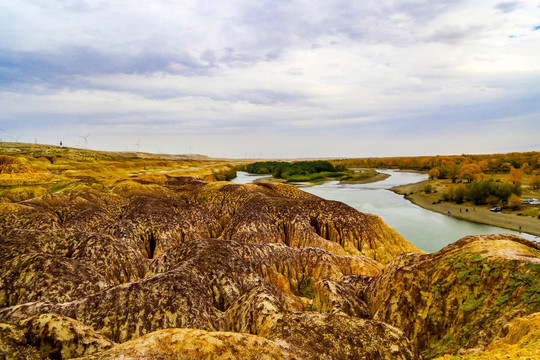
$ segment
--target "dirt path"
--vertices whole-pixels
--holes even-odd
[[[430,181],[427,181],[395,187],[390,190],[402,195],[413,203],[426,209],[457,218],[500,227],[529,233],[540,237],[540,219],[529,216],[520,216],[516,214],[500,213],[491,212],[487,206],[476,206],[471,203],[458,204],[449,202],[442,202],[433,204],[435,197],[417,191]]]

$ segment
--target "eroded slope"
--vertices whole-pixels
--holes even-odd
[[[422,254],[374,215],[362,214],[344,204],[324,200],[283,184],[247,185],[201,182],[191,178],[170,178],[165,185],[119,184],[113,193],[84,192],[79,194],[46,196],[21,203],[0,205],[0,259],[0,354],[11,358],[71,358],[85,355],[92,359],[133,358],[225,358],[370,359],[416,359],[421,354],[429,358],[439,354],[486,350],[503,340],[510,323],[539,311],[539,245],[510,235],[467,237],[433,254]],[[269,349],[264,356],[260,347]]]

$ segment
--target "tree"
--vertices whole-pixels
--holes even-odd
[[[508,178],[508,181],[512,182],[512,184],[516,184],[521,185],[521,178],[523,173],[521,169],[517,169],[511,166],[510,171]]]
[[[478,166],[479,165],[482,172],[488,172],[490,170],[488,161],[484,160],[482,160],[478,162]]]
[[[475,163],[470,163],[462,166],[460,174],[460,178],[463,179],[468,180],[466,181],[471,182],[476,179],[480,177],[482,173],[481,169],[479,165]]]
[[[537,176],[536,173],[533,173],[529,179],[528,181],[528,185],[529,185],[531,190],[539,189],[540,187],[540,180]]]
[[[512,194],[508,199],[508,206],[514,210],[519,208],[521,204],[521,200],[519,196],[515,194]]]
[[[500,169],[504,172],[506,172],[510,171],[512,167],[511,163],[507,162],[505,162],[500,165]]]
[[[434,179],[439,178],[440,174],[440,171],[438,169],[434,168],[428,172],[428,174],[430,179]]]
[[[456,185],[451,185],[447,188],[446,193],[443,193],[443,198],[446,200],[450,200],[454,201],[459,204],[460,204],[464,202],[467,195],[467,189],[464,184],[454,184]]]
[[[459,171],[459,166],[455,164],[455,162],[451,160],[443,160],[441,166],[445,173],[446,173],[447,177],[451,179],[451,182],[455,182],[458,177]]]

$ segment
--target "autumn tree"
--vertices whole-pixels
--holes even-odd
[[[438,169],[434,168],[428,172],[428,174],[430,179],[434,179],[439,178],[440,174],[440,171]]]
[[[517,169],[511,166],[510,171],[508,178],[508,181],[512,182],[512,184],[516,184],[521,185],[521,178],[523,173],[521,169]]]
[[[521,203],[521,200],[519,196],[515,194],[511,194],[509,198],[508,199],[508,206],[514,210],[520,207]]]
[[[533,173],[530,177],[528,181],[528,184],[531,190],[539,189],[540,187],[540,180],[537,176],[536,173]]]
[[[450,160],[443,160],[441,166],[444,171],[445,172],[447,177],[451,179],[451,182],[455,182],[458,177],[459,173],[459,167],[454,161]]]
[[[478,164],[482,172],[488,172],[490,169],[489,164],[487,160],[482,160],[478,162]]]
[[[505,162],[500,165],[500,167],[501,171],[506,172],[510,171],[512,167],[511,163],[507,162]]]
[[[476,179],[482,176],[482,171],[479,165],[475,163],[470,163],[462,166],[460,173],[460,178],[463,179],[468,180],[466,181],[471,182]]]

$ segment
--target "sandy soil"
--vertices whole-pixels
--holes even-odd
[[[391,176],[389,174],[379,173],[371,178],[367,178],[358,180],[344,180],[340,181],[340,184],[360,184],[371,183],[381,181]]]
[[[500,227],[528,233],[540,236],[540,219],[529,216],[520,216],[516,214],[491,212],[487,206],[476,206],[471,203],[458,204],[454,203],[441,201],[438,205],[433,203],[437,196],[427,195],[417,191],[430,181],[427,180],[422,182],[395,187],[390,190],[402,195],[413,203],[426,209],[457,218]]]
[[[254,181],[255,182],[267,183],[272,182],[286,183],[297,186],[304,187],[309,187],[319,185],[327,181],[333,181],[337,179],[333,178],[326,178],[319,181],[313,182],[288,182],[283,179],[277,179],[271,176],[267,177],[259,178]],[[340,181],[340,184],[362,184],[376,182],[384,180],[391,175],[379,173],[373,177],[354,181],[350,180]]]
[[[255,183],[259,182],[260,183],[286,183],[286,180],[282,179],[278,179],[273,177],[274,176],[268,176],[270,177],[259,178],[254,180],[253,182]]]

